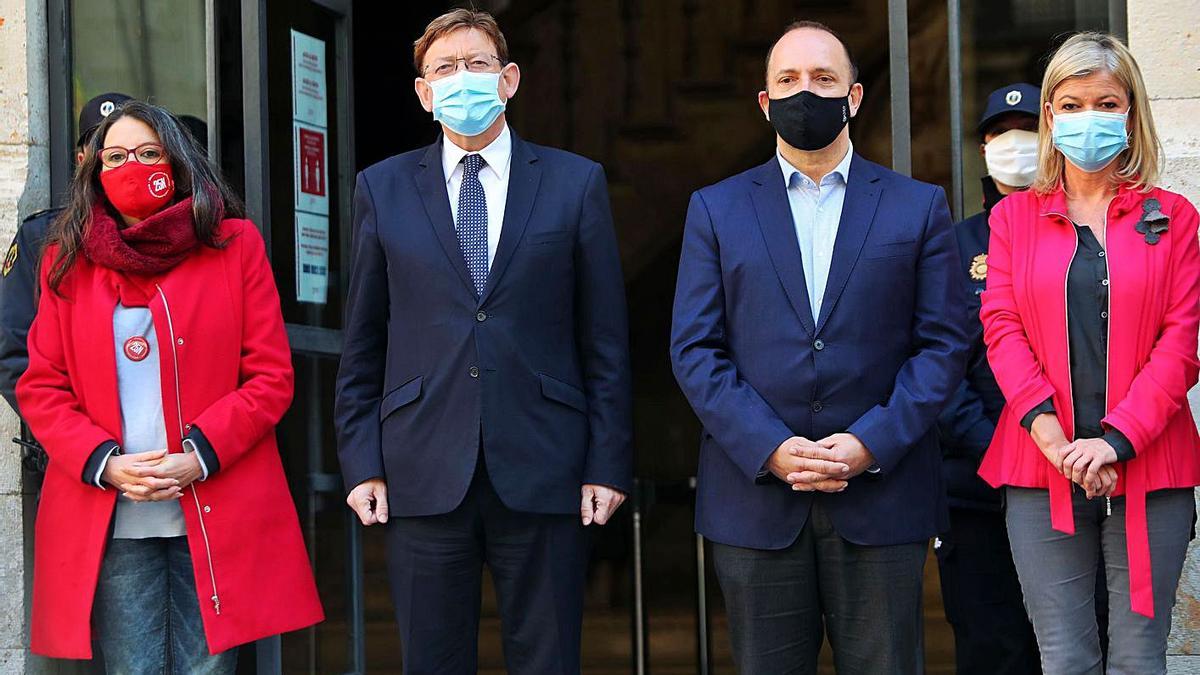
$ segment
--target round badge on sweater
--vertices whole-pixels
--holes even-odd
[[[133,336],[126,340],[123,347],[124,353],[129,360],[136,362],[142,361],[150,354],[150,348],[149,344],[145,338],[141,336]]]

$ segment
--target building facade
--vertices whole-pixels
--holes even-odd
[[[1126,35],[1145,75],[1168,161],[1164,184],[1200,204],[1200,0],[808,0],[614,0],[610,2],[495,0],[475,3],[496,13],[525,76],[510,109],[514,128],[532,140],[571,149],[603,162],[608,174],[629,293],[635,374],[638,494],[597,542],[589,584],[585,647],[586,672],[708,672],[727,663],[729,649],[720,601],[701,543],[692,535],[690,499],[698,426],[677,391],[666,358],[666,329],[686,199],[691,190],[763,160],[771,150],[771,133],[754,103],[766,49],[790,18],[816,18],[845,33],[857,53],[868,98],[851,131],[860,153],[948,189],[957,216],[977,211],[982,167],[972,129],[987,91],[1012,81],[1039,81],[1042,58],[1062,33],[1088,28]],[[409,42],[451,2],[376,3],[363,0],[0,0],[0,241],[8,242],[22,217],[56,203],[70,175],[75,114],[88,97],[113,90],[152,100],[200,121],[210,152],[243,195],[268,244],[296,360],[296,404],[279,429],[281,448],[329,617],[326,624],[244,649],[239,672],[358,672],[398,670],[400,656],[383,574],[381,536],[355,527],[342,499],[329,420],[346,276],[350,188],[357,169],[432,140],[436,129],[412,97]],[[29,567],[37,478],[22,472],[18,449],[6,440],[21,435],[19,420],[5,404],[0,409],[0,619],[0,673],[92,672],[87,665],[47,661],[27,652]],[[1180,592],[1171,644],[1171,672],[1200,674],[1200,551],[1192,551]],[[936,565],[927,565],[926,627],[929,673],[952,672],[953,648],[937,596]],[[494,600],[485,597],[480,668],[502,671]]]

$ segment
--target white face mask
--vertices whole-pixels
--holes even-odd
[[[989,175],[995,180],[1008,186],[1022,188],[1031,185],[1036,176],[1038,160],[1038,136],[1036,132],[1017,129],[1012,129],[997,136],[985,145],[985,160]]]

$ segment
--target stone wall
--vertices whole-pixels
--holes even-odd
[[[1129,44],[1138,60],[1148,87],[1156,124],[1168,160],[1162,182],[1163,186],[1182,193],[1195,204],[1200,204],[1200,0],[1128,0]],[[1170,673],[1200,673],[1200,540],[1190,548],[1179,592],[1170,644]],[[1200,389],[1193,389],[1191,398],[1193,414],[1200,418]]]
[[[0,0],[0,240],[6,248],[21,218],[49,205],[49,172],[45,2],[37,0]],[[18,448],[7,440],[19,434],[18,418],[6,404],[0,402],[0,589],[4,589],[0,596],[0,673],[30,673],[25,637],[26,593],[19,590],[28,588],[25,562],[26,514],[30,501],[24,493]]]

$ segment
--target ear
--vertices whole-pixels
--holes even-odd
[[[1043,115],[1046,121],[1048,131],[1052,131],[1054,124],[1054,117],[1052,104],[1049,100],[1043,105]]]
[[[510,62],[502,68],[498,85],[498,93],[502,101],[506,102],[514,96],[518,90],[520,78],[520,71],[518,65]]]
[[[75,156],[76,166],[81,165],[83,161],[86,153],[82,150],[78,150]]]
[[[433,91],[431,85],[423,78],[417,77],[414,82],[414,89],[418,97],[422,107],[427,112],[432,113],[433,109]]]
[[[981,157],[986,157],[986,143],[980,143],[979,148],[979,150]]]
[[[850,113],[851,117],[855,117],[861,106],[865,91],[861,83],[856,82],[851,87],[849,91],[849,97]]]
[[[760,91],[758,94],[758,102],[759,106],[762,111],[765,118],[770,122],[769,111],[769,103],[770,99],[767,91]]]

